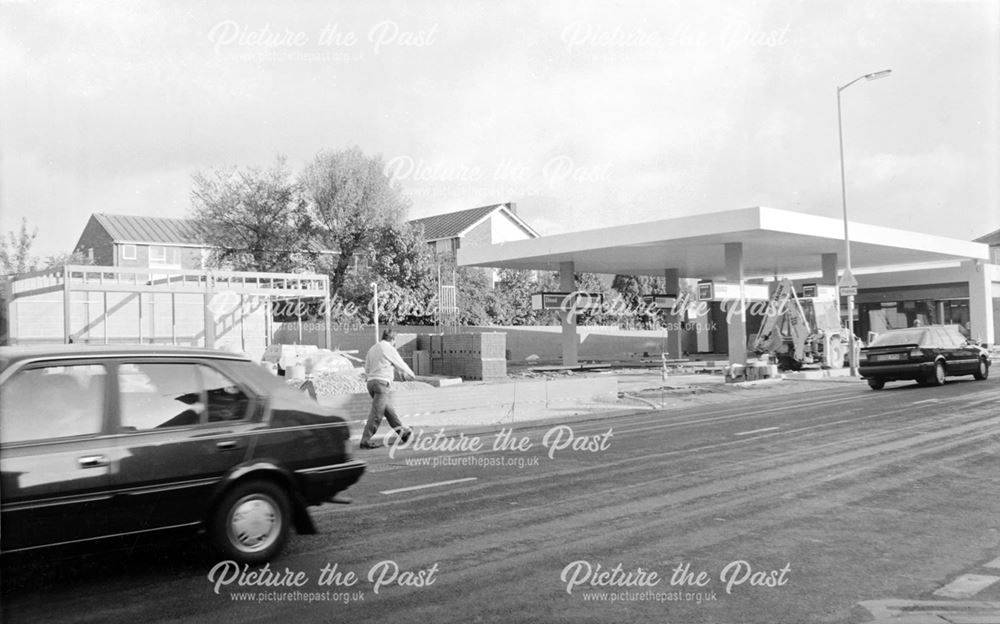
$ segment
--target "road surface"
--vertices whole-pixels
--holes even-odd
[[[957,575],[1000,556],[1000,499],[997,495],[1000,458],[1000,382],[955,380],[938,389],[895,383],[876,393],[861,382],[806,383],[807,392],[747,391],[731,402],[572,422],[519,425],[508,433],[449,430],[447,440],[427,429],[406,449],[360,451],[371,467],[350,493],[355,504],[313,509],[320,535],[293,537],[285,553],[265,570],[244,570],[220,561],[198,542],[55,560],[4,562],[3,622],[398,622],[665,622],[675,624],[862,622],[870,617],[858,602],[888,598],[925,598]]]

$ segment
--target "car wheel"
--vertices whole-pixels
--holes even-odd
[[[929,385],[940,386],[944,384],[946,372],[943,363],[939,361],[935,365],[934,371],[927,380]]]
[[[280,487],[270,481],[251,481],[239,484],[229,491],[220,502],[213,519],[211,534],[216,547],[228,558],[241,563],[257,564],[268,561],[280,552],[287,540],[291,517],[288,497]]]
[[[989,367],[988,363],[985,358],[980,358],[978,364],[977,370],[974,374],[974,379],[979,380],[983,380],[988,379]]]
[[[868,384],[872,390],[880,390],[884,387],[886,382],[883,379],[872,378],[867,380]]]

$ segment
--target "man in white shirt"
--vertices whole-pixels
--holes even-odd
[[[395,334],[390,328],[382,332],[381,340],[366,353],[365,368],[367,380],[367,389],[373,400],[370,414],[362,435],[360,445],[362,449],[378,448],[382,444],[372,440],[381,423],[383,415],[404,443],[408,440],[412,432],[402,424],[389,400],[389,390],[394,377],[395,370],[399,370],[404,380],[411,380],[415,378],[413,371],[405,362],[394,347]]]

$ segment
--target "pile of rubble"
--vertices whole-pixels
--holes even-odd
[[[341,373],[334,373],[326,372],[308,376],[308,380],[312,381],[318,397],[362,393],[367,393],[365,377],[361,374],[361,368]],[[394,391],[424,389],[432,388],[431,384],[415,381],[394,382],[391,389]],[[297,389],[305,382],[301,379],[287,379],[286,383]]]

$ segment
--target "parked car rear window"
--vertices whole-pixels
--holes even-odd
[[[943,346],[947,348],[960,348],[966,345],[967,341],[965,337],[958,331],[957,327],[950,326],[948,327],[937,328],[942,336]]]
[[[869,346],[874,347],[910,344],[926,345],[926,329],[900,329],[881,334],[874,339]]]
[[[41,366],[19,371],[6,381],[0,391],[0,439],[3,443],[30,440],[60,438],[101,433],[103,421],[106,372],[105,366],[92,364],[80,365]]]

